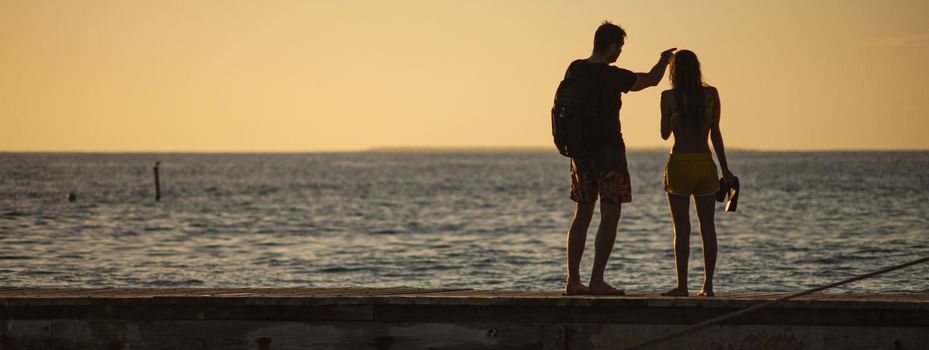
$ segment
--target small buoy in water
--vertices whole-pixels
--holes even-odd
[[[68,201],[71,202],[75,201],[76,199],[76,194],[73,192],[69,192],[68,197]]]

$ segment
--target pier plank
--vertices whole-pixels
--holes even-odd
[[[318,348],[335,349],[432,348],[470,348],[509,349],[516,348],[565,349],[562,326],[531,324],[461,324],[429,323],[425,324],[356,322],[340,323],[325,322],[319,323],[251,321],[179,321],[150,323],[117,321],[84,321],[65,320],[54,322],[54,349],[116,348],[137,349],[314,349]]]
[[[86,288],[0,288],[0,349],[46,349],[123,348],[169,349],[186,348],[239,349],[329,348],[340,349],[401,347],[424,348],[589,348],[630,344],[684,325],[690,325],[787,295],[783,292],[720,293],[715,297],[662,297],[657,292],[633,291],[624,296],[562,296],[559,291],[515,291],[395,287],[391,288],[247,288]],[[778,344],[794,341],[806,348],[854,348],[859,345],[891,348],[895,341],[909,348],[929,348],[929,293],[896,294],[822,293],[781,302],[756,312],[731,319],[679,344],[707,348],[744,348],[744,344]]]
[[[8,296],[11,297],[22,296],[26,296],[32,298],[54,297],[62,295],[72,295],[79,292],[84,289],[78,288],[56,288],[54,289],[34,289],[26,291],[18,292],[13,292],[6,294],[0,292],[0,297]]]
[[[790,294],[784,292],[719,293],[716,297],[664,297],[655,292],[630,292],[623,296],[563,296],[557,291],[478,290],[463,288],[413,288],[405,287],[383,288],[312,288],[294,287],[292,288],[4,288],[0,289],[0,299],[23,298],[93,298],[98,297],[115,298],[175,297],[200,296],[223,297],[360,297],[383,296],[403,296],[455,298],[538,299],[643,299],[666,300],[717,300],[721,299],[770,300]],[[818,293],[794,298],[803,301],[881,301],[929,303],[929,293],[891,294],[857,293]]]
[[[0,320],[0,349],[8,350],[45,349],[51,349],[52,320],[12,320],[4,318]]]

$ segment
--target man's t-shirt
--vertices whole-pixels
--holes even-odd
[[[598,106],[598,114],[601,119],[598,137],[599,143],[603,146],[624,148],[624,142],[622,137],[619,113],[622,105],[620,94],[630,91],[636,80],[636,76],[633,72],[604,63],[592,63],[582,58],[571,63],[568,69],[568,74],[575,75],[591,76],[597,80],[599,92],[596,98]]]

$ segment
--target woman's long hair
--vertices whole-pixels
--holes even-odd
[[[680,50],[675,53],[674,58],[671,63],[671,72],[670,77],[677,107],[681,112],[684,121],[686,125],[701,125],[706,121],[705,110],[704,85],[700,68],[700,64],[694,52],[687,50]]]

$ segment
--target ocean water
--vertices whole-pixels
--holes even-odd
[[[554,290],[564,287],[565,234],[574,208],[569,196],[569,161],[552,152],[360,153],[260,154],[0,154],[0,287],[284,287],[387,286]],[[741,178],[742,190],[738,213],[717,212],[719,255],[715,285],[718,292],[761,291],[799,291],[929,255],[929,152],[735,152],[730,153],[731,168]],[[635,199],[623,207],[617,242],[606,275],[608,281],[629,291],[667,290],[675,283],[670,214],[660,180],[667,152],[635,151],[628,153]],[[922,265],[853,284],[835,290],[849,292],[929,292],[929,266]],[[689,287],[698,290],[704,276],[699,232],[693,233]],[[595,213],[581,271],[590,272],[597,217]],[[162,200],[155,203],[152,165],[161,160]],[[67,201],[69,191],[77,194],[77,201]]]

